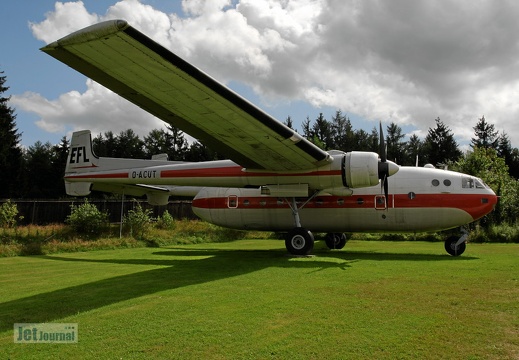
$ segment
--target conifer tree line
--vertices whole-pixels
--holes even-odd
[[[437,117],[423,140],[414,134],[407,139],[401,127],[392,122],[384,129],[388,158],[401,165],[409,166],[430,164],[482,177],[505,200],[501,200],[498,218],[513,221],[519,217],[519,188],[519,150],[512,147],[510,139],[504,131],[500,132],[482,116],[474,126],[474,136],[471,140],[471,149],[463,154],[454,138],[453,132]],[[20,146],[21,135],[16,127],[15,110],[9,106],[9,97],[2,96],[8,89],[5,76],[0,71],[0,174],[0,199],[57,199],[66,197],[63,180],[63,175],[69,147],[69,140],[64,136],[59,144],[43,143],[39,141],[25,149]],[[93,134],[93,146],[97,156],[150,159],[153,155],[166,153],[169,160],[182,161],[206,161],[222,159],[223,157],[197,141],[189,142],[183,132],[173,126],[165,129],[154,129],[141,139],[131,128],[118,134],[108,131],[102,134]],[[360,129],[354,129],[348,116],[339,110],[328,120],[321,114],[313,121],[308,117],[302,122],[302,135],[324,150],[361,151],[379,152],[379,133],[376,125],[370,132]],[[283,123],[293,129],[293,120],[289,116]]]
[[[437,167],[450,167],[463,156],[451,130],[437,117],[435,121],[435,127],[429,128],[425,139],[420,139],[416,134],[412,134],[407,141],[402,128],[393,122],[386,127],[385,134],[385,141],[388,159],[405,166],[414,166],[418,162],[420,166],[431,164]],[[357,130],[353,129],[350,119],[338,109],[331,120],[324,119],[322,112],[313,122],[307,117],[302,126],[303,136],[324,150],[361,151],[379,152],[379,133],[376,125],[369,133],[362,129]],[[515,178],[519,178],[519,150],[512,147],[511,142],[506,132],[498,132],[493,124],[487,122],[483,115],[473,127],[474,133],[470,146],[472,150],[478,148],[493,149],[499,157],[503,158],[509,169],[509,173]],[[293,120],[289,117],[285,120],[285,124],[293,129]]]

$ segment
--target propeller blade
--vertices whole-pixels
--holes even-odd
[[[388,176],[389,170],[387,160],[387,153],[384,139],[384,135],[381,121],[380,124],[380,134],[379,153],[380,161],[378,165],[378,176],[380,180],[382,180],[386,177]]]
[[[380,136],[379,155],[381,158],[382,163],[387,161],[387,151],[385,143],[384,135],[381,121],[379,124],[380,126]]]
[[[379,153],[380,159],[379,166],[378,171],[379,169],[379,178],[381,181],[381,191],[383,190],[385,196],[384,200],[386,210],[388,207],[388,198],[389,194],[388,185],[388,177],[395,172],[394,166],[395,164],[387,161],[387,149],[385,143],[383,130],[381,121],[380,124],[380,138]],[[390,172],[390,163],[393,167]]]

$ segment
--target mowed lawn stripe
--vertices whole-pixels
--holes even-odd
[[[283,242],[271,240],[246,240],[227,243],[86,252],[71,254],[0,259],[0,285],[0,349],[7,358],[212,358],[338,358],[389,358],[514,359],[519,356],[519,245],[471,244],[461,258],[453,258],[444,254],[441,243],[351,241],[343,251],[327,251],[321,243],[316,243],[315,257],[301,258],[287,256]],[[75,344],[13,344],[13,326],[14,322],[73,322],[79,324],[79,342]]]

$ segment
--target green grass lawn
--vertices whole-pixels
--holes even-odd
[[[270,240],[244,240],[226,243],[98,251],[44,256],[0,258],[0,358],[21,359],[41,358],[144,359],[190,358],[197,359],[421,359],[519,359],[519,244],[470,244],[462,257],[454,258],[445,254],[441,243],[411,242],[374,242],[350,241],[342,251],[327,251],[321,242],[317,243],[314,257],[298,258],[287,256],[283,241]],[[16,344],[13,340],[13,323],[78,323],[79,339],[78,344]]]

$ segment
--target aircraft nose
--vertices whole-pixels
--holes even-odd
[[[473,215],[475,219],[481,218],[482,217],[488,214],[494,210],[498,201],[499,197],[495,195],[496,194],[492,191],[488,194],[484,194],[481,198],[481,203],[480,210],[478,211]]]
[[[489,196],[488,197],[490,206],[491,204],[493,210],[497,204],[499,200],[499,196],[495,195],[496,194],[492,192],[493,193]]]

